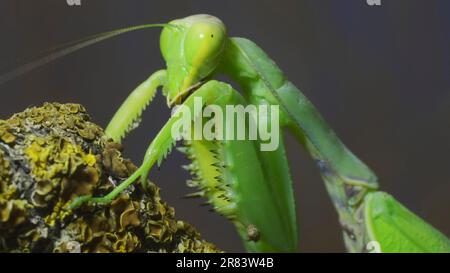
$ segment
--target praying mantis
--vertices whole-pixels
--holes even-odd
[[[288,80],[280,69],[261,48],[248,39],[228,37],[225,25],[215,16],[199,14],[161,24],[144,25],[108,32],[83,39],[53,55],[0,77],[1,82],[37,66],[86,46],[126,32],[153,27],[163,27],[159,44],[167,68],[155,72],[132,92],[120,107],[105,130],[106,135],[119,143],[133,129],[142,112],[152,100],[160,86],[169,107],[181,106],[194,112],[195,98],[202,98],[202,108],[212,104],[224,110],[227,105],[254,105],[279,106],[279,123],[266,118],[264,126],[279,129],[280,140],[277,149],[270,151],[260,151],[262,140],[238,139],[213,140],[184,138],[182,150],[192,162],[186,168],[196,177],[189,183],[200,190],[193,195],[207,198],[215,211],[229,219],[235,225],[248,252],[297,252],[298,238],[297,219],[290,172],[283,139],[284,130],[292,134],[315,162],[338,214],[348,252],[366,252],[375,249],[379,252],[450,252],[450,239],[407,209],[389,194],[378,190],[377,178],[373,171],[350,151],[327,124],[312,103]],[[159,165],[183,136],[174,134],[172,129],[181,118],[176,108],[173,114],[151,142],[146,152],[141,166],[111,192],[103,197],[81,196],[72,201],[69,209],[75,209],[87,203],[100,204],[109,203],[129,186],[139,180],[145,185],[150,171],[155,164]],[[214,79],[219,75],[227,76],[240,88],[240,93],[230,85]],[[224,131],[236,129],[227,126]],[[190,121],[195,122],[195,114]]]

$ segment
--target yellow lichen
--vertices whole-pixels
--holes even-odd
[[[64,202],[62,201],[58,201],[60,202],[57,202],[53,209],[52,213],[48,215],[44,218],[44,222],[49,226],[52,227],[55,225],[56,221],[63,221],[67,216],[71,215],[71,211],[65,209],[66,207]]]
[[[95,155],[94,155],[90,153],[86,155],[85,154],[84,158],[83,158],[86,164],[91,167],[95,165],[96,161],[96,159]]]
[[[15,192],[16,188],[15,186],[8,183],[7,183],[10,177],[11,173],[10,166],[10,162],[4,158],[4,153],[0,148],[0,198],[9,199]]]
[[[28,208],[30,207],[28,203],[24,200],[10,200],[0,199],[0,223],[3,223],[11,227],[15,227],[21,224],[26,221]]]
[[[14,142],[16,138],[17,137],[9,132],[4,132],[1,136],[1,138],[4,142],[8,144],[13,142],[13,140]]]
[[[175,219],[174,210],[161,200],[158,187],[149,181],[145,189],[137,185],[132,192],[124,192],[110,204],[100,205],[87,204],[76,210],[69,210],[70,201],[81,195],[92,195],[101,196],[106,194],[137,169],[130,161],[122,158],[120,144],[114,142],[104,135],[102,129],[89,121],[89,117],[82,106],[75,104],[46,103],[43,107],[30,108],[6,120],[0,120],[0,161],[0,251],[31,252],[41,251],[68,252],[196,252],[219,251],[213,245],[201,240],[198,232],[191,226]]]

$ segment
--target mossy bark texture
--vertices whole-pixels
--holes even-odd
[[[160,199],[158,186],[150,182],[145,188],[139,184],[129,189],[108,205],[85,205],[75,210],[68,209],[69,202],[79,195],[105,195],[133,172],[136,168],[129,160],[122,158],[120,145],[107,138],[101,128],[91,121],[83,106],[76,104],[45,103],[42,107],[30,108],[14,115],[7,120],[0,120],[0,252],[221,252],[214,245],[201,239],[200,235],[191,225],[175,218],[174,209]]]

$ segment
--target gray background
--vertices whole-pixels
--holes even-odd
[[[6,72],[17,65],[20,60],[31,60],[50,47],[98,33],[130,25],[166,21],[198,13],[208,13],[218,16],[226,23],[230,35],[250,38],[264,48],[290,78],[312,100],[345,143],[377,172],[383,190],[390,192],[408,207],[450,236],[450,179],[448,155],[450,151],[450,90],[449,19],[450,1],[382,0],[382,7],[369,7],[364,0],[342,1],[268,1],[264,0],[252,1],[120,1],[84,0],[81,7],[68,7],[65,0],[39,1],[2,0],[0,4],[0,72]],[[5,118],[29,106],[40,105],[45,101],[76,102],[85,105],[95,122],[105,126],[117,108],[132,89],[154,71],[164,66],[158,47],[159,30],[153,29],[132,33],[92,46],[33,71],[0,86],[0,118]],[[288,137],[287,144],[295,184],[300,230],[300,250],[306,252],[339,252],[344,250],[336,215],[314,166],[298,144]],[[239,239],[230,223],[199,205],[204,200],[185,200],[180,198],[190,191],[184,183],[188,176],[178,165],[187,161],[178,153],[173,153],[159,171],[154,169],[150,177],[161,186],[163,198],[176,208],[177,216],[194,224],[205,237],[227,251],[244,251]],[[170,115],[164,100],[159,94],[149,110],[145,112],[142,125],[125,140],[125,154],[139,164],[149,142]]]

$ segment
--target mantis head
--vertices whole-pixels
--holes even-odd
[[[219,64],[226,42],[226,29],[223,23],[217,18],[210,15],[201,14],[171,21],[169,24],[177,27],[164,27],[160,39],[160,46],[162,54],[167,66],[167,83],[164,88],[164,93],[167,98],[168,107],[182,103],[185,98],[197,87],[201,84],[204,79],[210,76]]]

